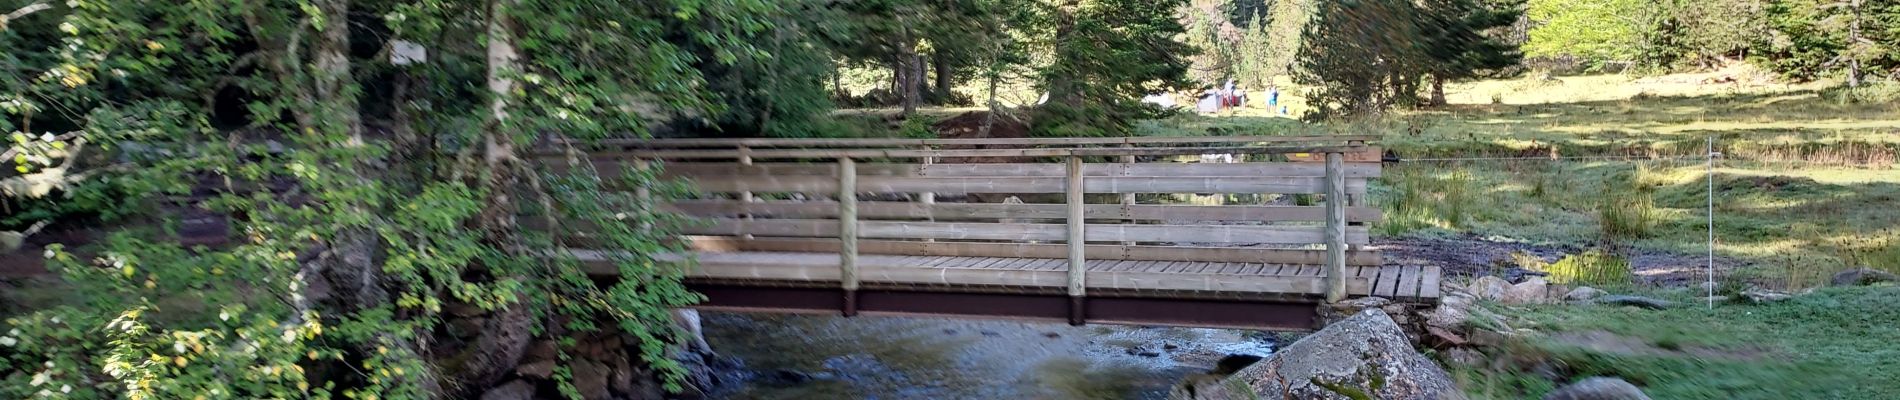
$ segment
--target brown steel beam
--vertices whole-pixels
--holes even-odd
[[[1315,328],[1316,304],[1312,302],[1265,300],[1237,300],[1094,295],[1085,297],[1074,297],[1058,293],[1043,294],[1023,293],[963,293],[936,291],[862,289],[848,293],[836,288],[765,287],[710,283],[688,283],[688,288],[706,296],[707,300],[693,307],[715,310],[752,312],[807,313],[833,313],[841,311],[847,315],[892,315],[1026,319],[1052,322],[1121,324],[1276,330],[1311,330]]]

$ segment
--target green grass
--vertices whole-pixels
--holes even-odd
[[[1900,398],[1900,345],[1900,332],[1892,323],[1900,318],[1900,287],[1865,287],[1822,290],[1784,302],[1762,305],[1719,304],[1712,310],[1696,306],[1654,311],[1618,307],[1539,306],[1506,308],[1517,326],[1534,328],[1542,334],[1487,351],[1500,362],[1490,366],[1454,367],[1453,373],[1476,398],[1515,399],[1540,397],[1555,384],[1537,371],[1558,375],[1560,381],[1591,376],[1617,376],[1633,382],[1657,399],[1788,399],[1795,398],[1872,399]],[[1636,345],[1634,349],[1600,348],[1566,337],[1564,333],[1606,332]],[[1664,296],[1687,301],[1692,294],[1679,291]]]

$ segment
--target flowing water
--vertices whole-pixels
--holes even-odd
[[[1054,323],[956,319],[705,313],[705,335],[714,350],[743,363],[743,383],[714,394],[717,399],[1163,399],[1173,385],[1192,375],[1209,373],[1225,356],[1264,357],[1272,350],[1274,335],[1253,331],[1183,328],[1094,325],[1077,327]]]

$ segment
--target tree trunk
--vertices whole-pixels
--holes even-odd
[[[292,96],[308,101],[299,109],[308,110],[297,118],[304,131],[324,135],[342,134],[340,144],[328,136],[315,138],[314,142],[343,148],[362,149],[366,147],[359,100],[351,89],[354,79],[349,54],[351,48],[349,19],[351,0],[319,0],[311,3],[324,21],[311,45],[311,74],[308,89]],[[342,315],[385,306],[393,299],[384,285],[381,263],[383,243],[373,231],[358,227],[346,227],[328,240],[327,246],[315,260],[299,265],[304,287],[310,294],[302,308],[317,303],[332,310],[332,315]],[[360,156],[345,156],[336,161],[359,182],[365,185],[379,178],[381,160],[366,159]],[[378,344],[389,347],[396,357],[420,358],[425,350],[419,342],[393,331],[376,334]],[[418,386],[431,392],[439,392],[439,383],[432,374],[420,374],[406,379],[415,379]],[[356,203],[347,205],[352,213],[374,215],[375,211]],[[289,87],[300,87],[292,74],[282,77]],[[287,64],[277,71],[287,72],[297,64]],[[371,345],[365,344],[359,351],[371,351]],[[315,188],[319,190],[344,190],[344,188]]]
[[[915,85],[913,102],[920,105],[928,101],[932,91],[928,77],[928,66],[923,55],[920,53],[913,52],[911,64],[914,72],[911,76],[914,81],[913,86]]]
[[[1074,35],[1076,20],[1076,14],[1080,6],[1079,1],[1071,0],[1064,3],[1057,11],[1058,15],[1057,24],[1055,32],[1056,60],[1056,65],[1073,64],[1072,58],[1076,57],[1076,52],[1065,50]],[[1055,75],[1046,77],[1049,90],[1048,99],[1072,106],[1080,106],[1081,100],[1075,77],[1065,73],[1059,72]],[[1056,70],[1061,71],[1061,67]]]
[[[1432,91],[1430,101],[1432,106],[1443,106],[1447,104],[1447,101],[1444,89],[1445,80],[1442,76],[1434,74],[1431,79]]]
[[[952,65],[948,58],[940,54],[931,57],[935,71],[936,90],[935,94],[940,104],[951,101],[952,94],[953,76]]]
[[[849,94],[842,89],[841,78],[843,71],[843,66],[838,65],[834,65],[834,70],[831,78],[833,85],[833,93],[832,95],[834,99],[842,99],[844,98]]]
[[[486,243],[511,255],[521,255],[515,216],[518,211],[513,196],[520,184],[519,160],[516,156],[515,128],[509,124],[513,93],[516,86],[515,75],[522,71],[515,39],[516,24],[510,13],[517,0],[489,0],[486,84],[490,95],[490,114],[485,125],[483,154],[485,173],[481,180],[487,191],[487,200],[478,224]],[[515,303],[495,312],[485,321],[481,334],[455,357],[463,361],[449,367],[450,378],[459,385],[454,392],[446,395],[452,398],[468,398],[496,383],[514,368],[530,341],[534,315],[521,303]]]
[[[1851,54],[1852,48],[1860,42],[1861,26],[1861,0],[1853,0],[1849,5],[1853,14],[1850,23],[1848,40],[1847,45],[1849,52],[1848,85],[1851,89],[1858,87],[1860,82],[1860,62],[1858,58]]]
[[[907,118],[915,113],[918,103],[919,87],[922,82],[920,63],[921,63],[920,55],[915,51],[915,46],[906,28],[898,49],[897,68],[900,72],[900,100],[902,107],[902,116]]]

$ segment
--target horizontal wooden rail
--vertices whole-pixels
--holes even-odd
[[[1204,206],[1196,205],[1143,205],[1091,204],[1085,206],[1085,219],[1123,219],[1149,221],[1252,221],[1263,222],[1308,221],[1325,221],[1324,206],[1259,206],[1237,205]],[[948,220],[1042,219],[1066,219],[1066,204],[944,203],[882,202],[859,202],[858,217],[868,219],[925,219]],[[749,215],[759,218],[838,218],[838,204],[826,201],[771,201],[749,202],[730,200],[686,200],[672,203],[669,210],[688,215],[702,217],[733,217]],[[1349,222],[1375,222],[1381,219],[1382,210],[1372,207],[1347,207],[1345,216]]]
[[[1142,225],[1088,224],[1085,240],[1098,242],[1119,241],[1154,242],[1298,244],[1325,243],[1325,228],[1318,226],[1221,225]],[[1066,239],[1066,226],[1061,224],[977,223],[886,221],[858,221],[859,238],[970,240],[1058,241]],[[748,220],[718,218],[707,225],[691,226],[681,229],[686,234],[736,236],[741,235],[807,237],[838,237],[840,233],[837,220],[814,220],[768,219]],[[1346,241],[1351,244],[1369,244],[1368,230],[1362,226],[1346,228]]]
[[[1240,247],[1155,246],[1102,244],[1087,246],[1085,255],[1088,260],[1137,260],[1160,261],[1239,262],[1317,265],[1324,263],[1326,255],[1323,250],[1283,249]],[[1056,259],[1066,257],[1068,249],[1066,244],[1051,244],[878,240],[859,240],[859,253],[867,254],[1031,258]],[[789,238],[757,237],[750,239],[727,236],[691,236],[690,247],[696,250],[714,252],[766,251],[835,253],[840,250],[840,242],[834,238]],[[1348,250],[1348,265],[1375,266],[1381,263],[1380,252],[1369,250]]]
[[[724,147],[748,147],[759,148],[782,147],[893,147],[1006,145],[1011,146],[1060,145],[1068,146],[1083,145],[1228,143],[1273,143],[1331,141],[1374,141],[1380,137],[1373,135],[1306,135],[1302,136],[1219,136],[1197,137],[1143,137],[1009,138],[957,139],[775,139],[753,138],[709,139],[609,139],[591,143],[577,142],[578,145],[589,145],[646,148]]]
[[[1311,295],[1324,293],[1325,279],[1317,268],[1307,267],[1288,274],[1203,274],[1114,269],[1110,265],[1124,265],[1128,262],[1092,260],[1084,284],[1089,289],[1128,290],[1164,290]],[[861,282],[924,285],[975,285],[1060,288],[1069,285],[1069,272],[1058,267],[1067,260],[1015,260],[1026,265],[1055,265],[1059,268],[1025,269],[995,268],[921,268],[909,261],[916,259],[896,256],[867,256],[857,270]],[[697,263],[689,277],[715,279],[814,282],[840,282],[845,279],[836,256],[808,253],[699,253]],[[619,273],[596,252],[580,251],[578,255],[591,273],[609,275]],[[1375,284],[1370,277],[1348,276],[1340,279],[1355,294],[1371,294]],[[658,255],[662,261],[683,260],[685,255]]]
[[[1243,194],[1273,193],[1280,194],[1320,194],[1326,191],[1326,179],[1321,177],[1125,177],[1112,176],[1084,179],[1085,193],[1198,193]],[[900,193],[931,192],[941,194],[993,193],[1065,193],[1066,177],[923,177],[863,176],[856,181],[857,191],[875,193]],[[803,193],[832,193],[838,191],[838,179],[819,176],[730,176],[726,177],[706,177],[692,181],[693,186],[702,192],[721,193],[751,192],[756,193],[790,192]],[[1367,189],[1366,179],[1350,179],[1345,190],[1352,194],[1365,194]]]
[[[670,160],[685,159],[738,159],[745,156],[754,159],[781,159],[890,158],[961,157],[1056,157],[1079,156],[1152,156],[1218,154],[1272,154],[1337,153],[1360,152],[1372,148],[1364,145],[1332,145],[1326,146],[1216,147],[1147,147],[1125,148],[1033,148],[1009,149],[929,150],[888,149],[804,149],[782,150],[638,150],[591,152],[596,157],[603,156]],[[564,156],[561,152],[547,155]]]
[[[1093,163],[1084,165],[1084,176],[1090,177],[1325,177],[1324,164],[1292,162],[1202,163],[1158,162],[1154,163]],[[1013,163],[904,164],[863,163],[856,165],[859,176],[974,177],[1063,177],[1065,167],[1057,164]],[[692,178],[738,176],[836,176],[836,165],[795,163],[760,163],[748,165],[729,163],[671,162],[663,164],[662,176],[672,178]],[[1343,172],[1347,178],[1376,178],[1382,174],[1378,163],[1349,163],[1344,166]],[[619,160],[597,160],[603,167],[621,164]],[[602,167],[603,173],[618,173],[616,168]]]

